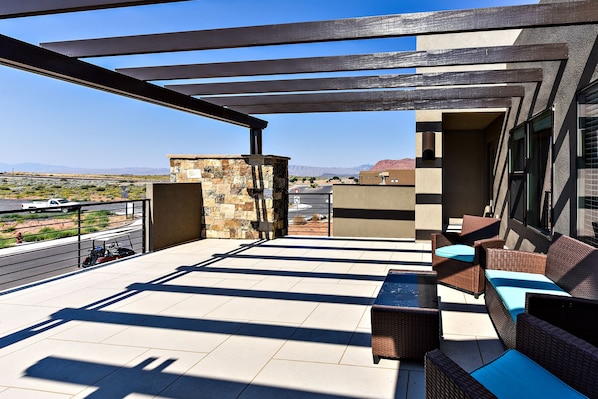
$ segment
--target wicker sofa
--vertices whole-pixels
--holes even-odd
[[[509,350],[495,360],[470,373],[464,370],[438,349],[427,353],[425,359],[426,399],[452,398],[474,398],[487,399],[501,397],[576,397],[574,392],[562,392],[572,389],[589,398],[598,398],[598,348],[566,331],[532,315],[525,313],[518,315],[517,328],[517,345],[515,350]]]
[[[485,300],[488,313],[500,338],[508,348],[514,348],[516,343],[516,318],[519,313],[525,312],[530,295],[540,299],[535,299],[534,312],[543,312],[547,314],[556,312],[562,302],[550,301],[554,296],[582,298],[594,301],[598,301],[598,249],[567,236],[555,235],[547,254],[534,253],[514,250],[487,249]]]
[[[498,219],[468,215],[464,215],[461,233],[447,232],[431,234],[432,254],[432,267],[438,277],[438,282],[464,291],[477,297],[484,292],[484,278],[483,267],[487,248],[504,248],[504,241],[498,237],[500,223]],[[436,249],[459,244],[474,247],[474,254],[473,259],[451,258],[436,255]]]

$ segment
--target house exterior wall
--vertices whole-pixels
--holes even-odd
[[[359,185],[377,185],[381,184],[392,185],[408,185],[413,186],[415,183],[415,170],[407,169],[392,169],[394,170],[376,171],[361,171],[359,175]],[[383,184],[382,174],[384,174],[385,179]]]
[[[414,186],[368,185],[334,185],[334,201],[333,205],[334,225],[334,237],[372,237],[395,238],[415,238],[415,195]]]
[[[416,216],[416,238],[422,240],[429,240],[431,232],[440,231],[446,228],[450,217],[462,217],[451,212],[458,212],[457,208],[445,215],[445,194],[450,191],[453,197],[460,194],[456,191],[460,184],[474,184],[461,179],[457,185],[452,184],[455,180],[454,176],[446,178],[447,173],[444,169],[445,161],[444,156],[446,149],[446,133],[443,127],[443,114],[447,112],[461,112],[465,114],[469,112],[480,112],[480,110],[422,110],[416,111],[416,202],[415,206]],[[432,50],[453,48],[458,47],[463,48],[513,44],[520,32],[519,30],[507,30],[509,31],[463,33],[421,36],[417,38],[417,50]],[[499,69],[507,67],[503,64],[487,66],[482,65],[450,67],[418,68],[417,73],[492,69]],[[422,138],[424,132],[435,132],[435,160],[422,160]],[[484,112],[502,112],[507,111],[502,109],[491,109]],[[467,158],[467,152],[463,151],[459,156]],[[481,214],[483,207],[477,212]],[[479,168],[480,165],[471,165]],[[474,208],[470,206],[464,209]]]
[[[577,105],[576,100],[578,92],[598,79],[597,61],[598,57],[598,25],[573,26],[524,30],[518,38],[515,44],[552,43],[566,43],[570,54],[566,62],[546,62],[542,64],[545,79],[537,91],[535,86],[527,88],[527,93],[519,112],[512,112],[509,117],[498,161],[502,168],[508,170],[508,136],[511,129],[527,121],[536,114],[553,109],[552,168],[552,233],[559,233],[575,237],[577,222],[577,119]],[[546,251],[551,237],[509,217],[508,179],[506,173],[504,178],[496,180],[497,198],[497,209],[504,209],[502,215],[502,230],[508,246],[527,250]],[[537,66],[523,64],[519,67]]]
[[[489,185],[496,215],[501,221],[501,236],[505,237],[507,247],[531,251],[546,252],[554,232],[575,237],[577,226],[577,170],[578,130],[577,94],[582,90],[598,80],[598,25],[569,26],[468,34],[432,35],[418,38],[418,50],[450,48],[463,47],[536,44],[541,43],[566,43],[569,51],[568,59],[562,62],[550,61],[539,63],[519,63],[515,65],[493,65],[488,68],[543,68],[542,84],[530,83],[525,85],[526,94],[522,101],[514,97],[512,109],[505,111],[505,120],[498,139],[492,172],[493,178]],[[551,217],[550,231],[542,231],[512,218],[510,214],[509,157],[509,143],[512,130],[544,112],[553,114],[553,134],[551,142],[551,206],[549,210]],[[429,228],[442,229],[442,220],[449,216],[438,210],[444,201],[453,202],[447,194],[454,186],[449,187],[449,168],[445,163],[450,161],[441,156],[433,168],[424,166],[418,158],[416,174],[416,197],[432,202],[433,198],[427,195],[437,193],[438,205],[416,201],[416,230],[425,234]],[[442,123],[444,113],[463,112],[463,118],[471,110],[416,111],[416,124],[421,125],[437,122],[444,152],[456,151],[446,137],[452,133],[444,131]],[[466,70],[462,67],[447,68],[420,68],[417,72],[438,72],[457,69]],[[416,155],[421,156],[421,133],[424,129],[417,126]],[[472,158],[470,168],[481,167],[481,160]],[[568,0],[543,0],[539,3],[567,2]],[[479,69],[478,65],[471,68]]]
[[[203,217],[205,238],[255,239],[262,238],[269,239],[286,235],[288,228],[288,158],[268,155],[261,156],[237,155],[169,155],[170,160],[171,182],[177,183],[190,182],[202,182]]]

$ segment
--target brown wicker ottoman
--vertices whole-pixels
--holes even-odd
[[[436,271],[407,271],[394,269],[389,271],[371,310],[372,350],[374,363],[378,364],[380,357],[414,359],[423,360],[425,353],[439,347],[440,327],[440,316],[438,307],[437,284]]]

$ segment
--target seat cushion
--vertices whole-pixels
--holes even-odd
[[[535,399],[558,398],[562,399],[569,398],[588,398],[569,386],[526,356],[515,350],[508,350],[496,359],[472,372],[471,375],[491,392],[500,399],[507,398],[528,398]]]
[[[527,292],[551,294],[556,295],[571,296],[552,281],[542,274],[528,273],[499,270],[485,270],[487,280],[494,288],[515,322],[518,314],[525,312],[525,301]]]
[[[471,263],[474,261],[475,250],[473,247],[461,244],[457,244],[455,245],[450,245],[438,248],[435,251],[436,256],[458,260]]]

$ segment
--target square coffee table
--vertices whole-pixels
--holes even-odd
[[[371,310],[372,350],[374,363],[378,363],[381,357],[413,359],[423,360],[425,353],[439,347],[440,333],[440,315],[438,307],[437,282],[436,271],[411,271],[391,269],[385,279]]]

